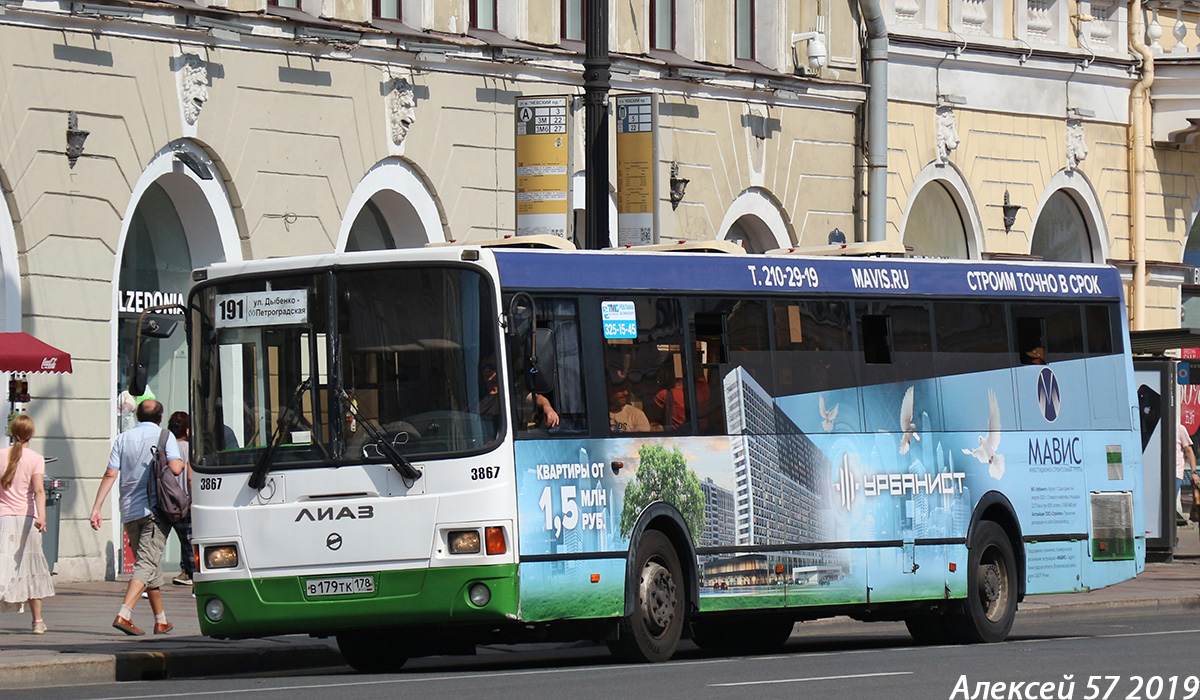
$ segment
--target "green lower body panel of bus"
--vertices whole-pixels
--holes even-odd
[[[439,624],[491,624],[517,620],[518,600],[517,565],[492,566],[440,568],[394,571],[364,572],[353,575],[321,576],[317,575],[196,582],[195,589],[201,632],[207,636],[236,638],[298,633],[333,633],[345,630]],[[314,595],[309,593],[329,591],[345,580],[373,576],[373,592]],[[487,587],[488,601],[480,606],[471,601],[470,590],[478,582]]]

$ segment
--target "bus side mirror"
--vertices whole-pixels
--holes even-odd
[[[186,312],[183,306],[178,304],[168,304],[147,309],[141,314],[134,342],[134,352],[128,391],[134,397],[142,396],[145,392],[148,381],[148,366],[142,359],[142,354],[144,338],[169,338],[174,331],[178,322],[174,319],[162,316],[149,316],[150,312],[163,311],[169,309],[177,309]]]
[[[557,388],[557,371],[555,346],[553,330],[548,328],[537,328],[534,333],[533,348],[531,355],[528,375],[530,392],[537,394],[546,394],[551,393]]]
[[[148,380],[148,366],[143,362],[136,360],[133,366],[128,390],[131,396],[136,397],[142,396],[145,392]]]

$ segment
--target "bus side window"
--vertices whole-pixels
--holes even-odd
[[[858,341],[864,364],[861,368],[863,384],[869,384],[926,379],[934,376],[930,308],[926,303],[903,301],[857,301],[854,306],[858,325]]]
[[[1114,306],[1097,305],[1093,304],[1084,306],[1086,325],[1087,353],[1092,356],[1113,354],[1121,344],[1114,342],[1114,328],[1119,328],[1119,324],[1114,322],[1113,315]]]
[[[691,413],[684,384],[686,366],[683,355],[683,335],[681,305],[679,299],[660,297],[627,297],[615,301],[633,301],[636,315],[636,338],[608,337],[604,339],[605,382],[608,395],[610,432],[689,431]]]
[[[1050,362],[1081,358],[1084,354],[1084,339],[1080,308],[1074,304],[1014,304],[1010,307],[1016,343],[1017,364],[1045,364]]]
[[[764,300],[723,298],[699,299],[688,299],[693,341],[692,360],[697,370],[693,383],[696,399],[699,434],[714,435],[726,433],[724,398],[726,377],[735,369],[742,368],[763,387],[772,387],[770,339],[767,306]]]
[[[774,345],[776,353],[775,397],[856,386],[855,366],[857,361],[853,349],[849,303],[842,301],[812,300],[808,301],[773,301],[774,331]]]
[[[1007,326],[1005,306],[1001,303],[973,302],[934,302],[934,309],[937,376],[944,376],[1007,368],[1013,364],[1009,352],[1009,334]]]
[[[553,297],[535,297],[538,346],[536,352],[540,355],[552,354],[552,360],[543,364],[555,368],[548,380],[549,391],[534,393],[525,378],[530,369],[528,359],[528,319],[523,332],[518,332],[509,350],[512,363],[510,378],[512,390],[509,399],[512,403],[518,437],[565,433],[578,433],[587,429],[586,408],[580,359],[580,329],[577,300],[573,298]],[[549,425],[547,409],[552,410],[559,420],[556,425]],[[526,347],[519,347],[520,342],[525,342]]]

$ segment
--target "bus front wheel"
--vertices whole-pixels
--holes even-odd
[[[356,631],[336,634],[336,638],[339,649],[346,663],[357,671],[363,673],[386,673],[400,670],[408,660],[408,653],[396,644],[396,636],[380,632]]]
[[[946,619],[948,630],[957,641],[964,643],[994,643],[1006,639],[1014,621],[1017,607],[1017,569],[1012,546],[1004,530],[995,522],[979,521],[969,552],[967,597],[960,611]]]
[[[684,626],[684,610],[685,584],[680,563],[674,548],[667,536],[657,530],[648,530],[643,533],[636,551],[634,570],[638,578],[632,592],[634,597],[632,613],[620,620],[617,638],[609,643],[611,651],[619,658],[630,661],[661,662],[670,659],[677,647]]]

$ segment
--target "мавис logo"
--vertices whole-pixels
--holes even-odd
[[[1052,370],[1047,367],[1041,370],[1038,377],[1037,396],[1040,409],[1045,419],[1050,422],[1054,422],[1060,414],[1061,401],[1059,384]]]

